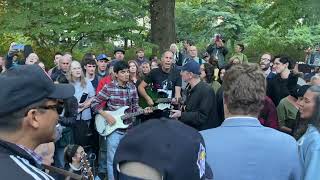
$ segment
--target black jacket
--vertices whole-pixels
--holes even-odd
[[[30,180],[39,179],[43,180],[46,179],[53,180],[53,178],[44,172],[41,165],[36,163],[36,162],[31,155],[30,155],[25,151],[16,145],[11,143],[0,140],[0,167],[1,177],[0,179],[7,180]]]
[[[201,81],[196,85],[196,86],[191,89],[187,89],[186,99],[185,106],[185,111],[181,113],[181,117],[180,120],[184,123],[200,131],[203,130],[211,128],[218,127],[219,125],[219,120],[217,116],[216,105],[216,99],[214,91],[212,87],[206,83]]]

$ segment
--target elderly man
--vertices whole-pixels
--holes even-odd
[[[189,61],[189,62],[185,64],[182,68],[181,74],[182,80],[188,84],[186,90],[186,94],[187,94],[186,98],[185,105],[182,110],[183,111],[177,110],[172,110],[171,118],[177,118],[184,123],[198,130],[202,130],[216,127],[220,125],[219,121],[217,121],[216,110],[216,100],[214,91],[212,87],[206,83],[200,80],[200,66],[197,62],[193,61]]]
[[[71,64],[72,60],[72,56],[68,55],[70,54],[66,54],[60,58],[59,61],[59,68],[56,72],[51,75],[51,79],[54,81],[55,81],[61,76],[66,76],[67,73],[70,69]]]
[[[61,109],[58,100],[72,97],[75,91],[72,85],[64,84],[54,84],[41,68],[37,65],[21,65],[6,71],[0,78],[0,87],[5,87],[0,89],[0,159],[1,179],[21,179],[25,180],[40,179],[52,180],[53,178],[44,172],[42,166],[42,158],[33,151],[40,144],[51,142],[54,140],[58,118]]]

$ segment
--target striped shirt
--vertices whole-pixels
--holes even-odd
[[[25,151],[31,156],[33,157],[37,164],[41,165],[43,161],[43,158],[34,151],[22,145],[17,144],[17,146],[18,146]]]

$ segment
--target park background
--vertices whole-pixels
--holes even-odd
[[[18,0],[0,0],[0,54],[5,55],[12,41],[22,44],[30,44],[43,62],[49,67],[53,67],[53,57],[55,52],[71,52],[75,60],[81,60],[83,55],[89,51],[96,54],[105,53],[112,57],[114,46],[120,46],[126,49],[126,60],[135,59],[135,53],[136,49],[143,47],[147,56],[154,54],[159,55],[164,49],[168,49],[171,43],[177,43],[181,49],[183,40],[188,39],[192,40],[198,48],[199,53],[203,53],[215,34],[221,34],[226,41],[226,46],[231,50],[230,57],[236,43],[244,43],[246,48],[244,52],[251,62],[256,62],[260,54],[267,51],[276,54],[287,54],[297,61],[304,61],[304,50],[309,47],[314,47],[320,43],[320,0],[314,0]]]

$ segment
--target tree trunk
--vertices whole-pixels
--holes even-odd
[[[170,48],[169,47],[171,43],[175,43],[176,39],[175,24],[175,0],[150,0],[150,4],[151,24],[151,42],[158,46],[157,48],[153,48],[153,54],[157,54],[165,52],[163,51]]]

